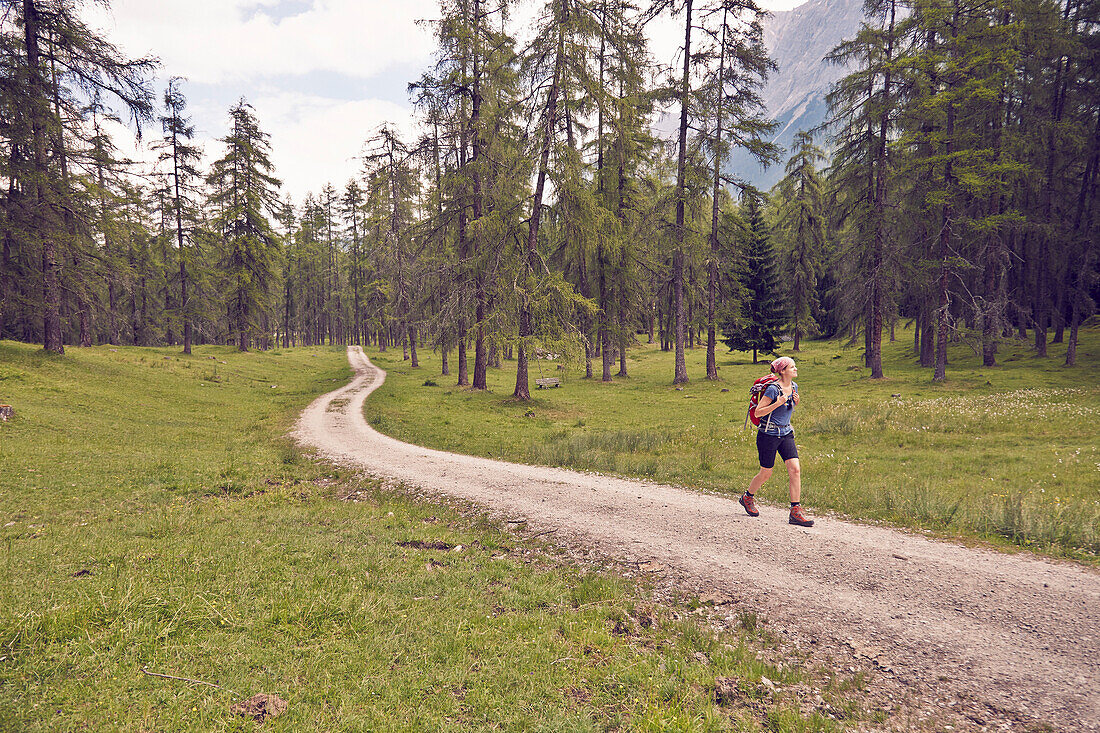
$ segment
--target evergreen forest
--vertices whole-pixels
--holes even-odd
[[[764,11],[752,0],[547,0],[521,43],[508,0],[442,0],[430,25],[437,46],[432,64],[407,84],[420,132],[412,139],[390,124],[363,133],[360,176],[331,184],[297,202],[283,193],[262,121],[243,96],[230,110],[216,150],[200,150],[188,110],[185,82],[152,58],[129,58],[80,18],[86,0],[3,0],[0,36],[0,338],[40,343],[49,352],[99,344],[169,345],[230,344],[244,350],[320,344],[365,344],[402,351],[415,367],[419,348],[441,352],[442,371],[460,385],[484,390],[487,370],[512,362],[516,398],[528,399],[530,359],[561,356],[593,380],[628,376],[626,351],[640,339],[675,353],[673,382],[718,378],[717,348],[769,354],[815,337],[841,338],[861,345],[871,377],[883,377],[881,346],[900,324],[913,324],[913,356],[937,381],[947,378],[947,343],[966,342],[991,366],[1006,339],[1024,339],[1043,357],[1049,343],[1067,342],[1066,366],[1075,364],[1078,330],[1096,310],[1100,204],[1100,0],[866,0],[863,27],[827,57],[848,73],[829,93],[830,120],[820,129],[801,131],[790,151],[778,149],[760,92],[774,68],[763,43]],[[786,172],[773,191],[758,191],[727,163],[737,149]],[[683,33],[676,59],[654,59],[647,36],[648,23],[671,15]],[[108,119],[127,123],[156,151],[152,163],[127,160],[106,130]],[[683,354],[691,348],[707,349],[706,374],[688,375]]]

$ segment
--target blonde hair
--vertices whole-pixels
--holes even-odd
[[[782,356],[771,362],[770,368],[772,373],[778,374],[784,370],[795,364],[794,359],[788,356]]]

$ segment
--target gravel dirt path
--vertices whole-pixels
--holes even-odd
[[[386,377],[358,347],[348,347],[348,358],[357,375],[348,385],[317,399],[304,411],[295,430],[297,439],[333,462],[431,492],[474,502],[499,515],[527,518],[531,531],[553,530],[553,540],[640,568],[658,569],[665,580],[734,609],[748,608],[763,614],[769,624],[810,655],[874,670],[874,693],[897,712],[886,727],[902,729],[1047,730],[1100,731],[1100,573],[1076,565],[964,547],[890,529],[853,524],[822,516],[809,530],[787,525],[785,509],[762,506],[760,518],[747,517],[735,500],[647,482],[456,455],[403,443],[373,431],[363,417],[364,400]]]

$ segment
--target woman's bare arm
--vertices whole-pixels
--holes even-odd
[[[755,413],[757,417],[762,417],[768,415],[786,402],[787,398],[781,391],[778,397],[773,403],[772,399],[766,396],[762,396],[756,408]]]

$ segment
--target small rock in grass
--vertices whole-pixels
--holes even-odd
[[[230,709],[231,713],[237,714],[250,719],[262,724],[266,719],[277,717],[288,710],[288,703],[277,696],[260,693],[248,699],[234,704]]]
[[[723,706],[728,706],[736,704],[741,694],[737,679],[733,677],[718,677],[715,681],[715,700],[718,705]]]

